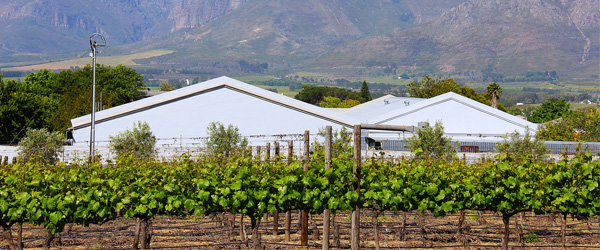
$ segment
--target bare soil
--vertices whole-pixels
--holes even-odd
[[[481,218],[477,211],[467,211],[461,234],[457,234],[459,215],[452,215],[436,218],[429,214],[425,214],[425,234],[421,234],[421,228],[419,224],[421,214],[414,212],[405,214],[407,224],[403,225],[404,214],[400,212],[386,212],[378,217],[379,244],[381,249],[500,249],[503,226],[501,217],[493,213],[483,213]],[[240,215],[235,215],[235,225],[230,224],[234,215],[224,213],[208,216],[197,217],[193,216],[183,217],[157,216],[153,220],[153,234],[150,247],[154,249],[253,249],[253,238],[249,217],[244,217],[244,230],[240,226]],[[73,225],[55,239],[52,249],[132,249],[136,223],[134,219],[121,219],[99,225],[92,225],[88,227]],[[510,247],[514,249],[561,249],[561,216],[543,215],[535,215],[530,212],[513,216],[510,226],[511,230]],[[321,244],[323,219],[322,215],[311,215],[309,221],[308,246],[304,247],[300,245],[300,233],[299,214],[296,210],[292,215],[289,243],[285,241],[285,214],[279,214],[279,231],[274,235],[272,214],[263,219],[258,227],[263,249],[321,249]],[[588,221],[566,218],[566,249],[600,249],[600,218],[596,217]],[[331,230],[330,245],[332,249],[350,249],[350,212],[336,214]],[[373,211],[366,210],[361,213],[361,245],[363,249],[375,248]],[[45,237],[44,229],[26,224],[23,229],[24,245],[27,249],[40,249]],[[8,249],[6,240],[1,237],[0,248]],[[338,225],[339,240],[334,236],[335,232],[333,225]],[[248,240],[244,241],[244,232]]]

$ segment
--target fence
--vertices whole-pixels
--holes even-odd
[[[600,142],[577,142],[555,141],[548,141],[544,142],[552,154],[561,154],[565,152],[568,154],[572,154],[576,153],[579,147],[584,152],[590,152],[594,155],[600,155]],[[379,141],[373,140],[367,137],[363,137],[362,142],[362,149],[365,150],[371,148],[376,150],[393,151],[410,151],[407,140],[381,140]],[[496,152],[496,147],[499,142],[490,142],[464,141],[458,140],[454,141],[456,146],[457,152],[467,152],[471,153],[490,152]]]
[[[275,143],[279,144],[280,153],[287,152],[287,148],[291,145],[294,155],[298,156],[302,154],[304,145],[304,134],[282,134],[278,135],[259,135],[245,136],[249,144],[249,149],[254,155],[259,150],[264,154],[267,150],[267,145],[269,145],[271,155],[275,155]],[[195,155],[203,154],[207,152],[206,144],[207,138],[203,137],[187,138],[180,137],[178,138],[157,138],[156,148],[157,156],[161,158],[170,158],[182,155],[182,154]],[[577,152],[578,148],[585,152],[590,152],[595,156],[600,155],[600,142],[580,142],[548,141],[544,143],[550,150],[552,154],[561,154],[565,152],[568,154],[573,154]],[[377,141],[367,137],[362,137],[361,150],[381,150],[386,151],[409,152],[408,141],[404,140],[381,140]],[[460,140],[455,141],[457,152],[466,153],[491,153],[496,152],[497,142],[473,141],[465,141]],[[70,162],[87,158],[89,154],[89,146],[86,142],[72,146],[65,146],[59,157],[60,161]],[[16,146],[0,146],[0,163],[8,160],[12,161],[18,154]],[[104,159],[110,159],[114,158],[114,154],[108,148],[109,141],[99,141],[96,147],[97,154]],[[309,135],[311,143],[318,141],[323,141],[322,135],[314,133]]]

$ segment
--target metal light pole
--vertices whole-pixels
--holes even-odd
[[[94,158],[95,130],[95,113],[96,109],[95,100],[95,80],[96,66],[96,62],[97,46],[105,46],[106,44],[105,38],[101,34],[95,33],[90,36],[90,45],[92,52],[90,55],[93,61],[92,66],[93,70],[92,102],[91,122],[90,133],[90,160],[92,161]],[[102,44],[98,44],[93,38],[98,37],[102,40]]]

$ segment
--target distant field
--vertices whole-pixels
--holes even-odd
[[[297,91],[290,91],[288,86],[275,86],[257,85],[253,85],[264,89],[276,89],[278,93],[282,94],[286,96],[294,98],[293,97],[299,92]]]
[[[144,52],[126,55],[108,56],[104,56],[100,53],[97,57],[97,63],[100,64],[114,66],[121,64],[130,66],[137,64],[133,61],[137,59],[142,59],[155,57],[167,54],[173,53],[175,51],[167,50],[153,50]],[[16,67],[12,68],[14,70],[29,71],[33,71],[43,69],[55,70],[68,69],[72,67],[83,67],[88,64],[92,64],[92,59],[89,57],[82,57],[82,58],[60,61],[49,63],[40,64]]]
[[[266,81],[275,79],[275,76],[271,75],[267,75],[263,76],[248,76],[232,77],[235,79],[244,82],[262,81]]]
[[[368,82],[381,83],[396,85],[406,85],[412,81],[412,79],[398,79],[397,77],[387,76],[385,77],[374,78],[370,78],[364,79]]]

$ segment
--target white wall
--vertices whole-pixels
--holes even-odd
[[[298,111],[243,93],[226,88],[221,88],[181,100],[107,121],[96,123],[96,140],[100,145],[106,144],[110,136],[132,127],[133,123],[137,121],[147,121],[157,138],[179,138],[206,137],[206,128],[210,122],[218,121],[226,125],[231,124],[237,126],[242,135],[302,134],[306,129],[316,134],[318,129],[327,125],[332,125],[334,129],[340,129],[341,125]],[[73,133],[76,143],[88,143],[90,131],[89,126],[77,129]]]

